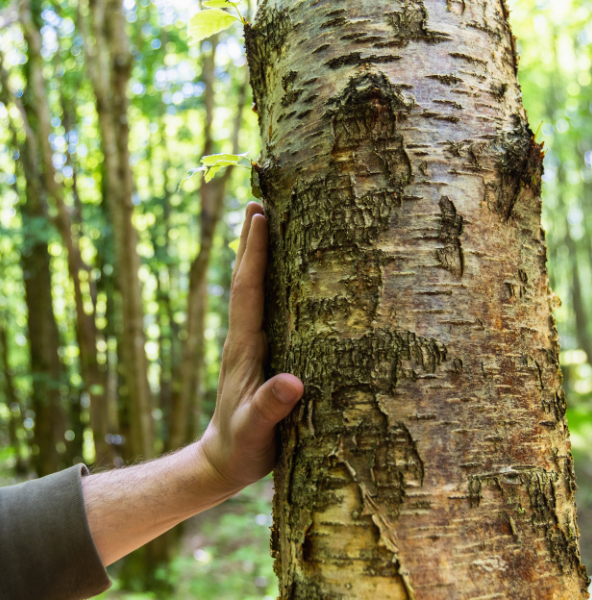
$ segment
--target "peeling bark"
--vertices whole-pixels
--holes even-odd
[[[573,492],[575,485],[559,366],[557,335],[549,306],[544,233],[540,227],[542,152],[527,124],[516,76],[516,54],[504,4],[496,0],[301,1],[263,0],[254,24],[246,27],[247,52],[264,149],[253,179],[263,196],[272,239],[267,308],[272,373],[289,371],[303,379],[306,391],[300,407],[282,424],[272,541],[282,600],[390,599],[439,600],[587,598],[588,577],[580,559]]]

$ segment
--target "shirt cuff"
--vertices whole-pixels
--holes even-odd
[[[81,477],[88,474],[87,468],[81,464],[62,471],[33,481],[0,489],[0,562],[2,573],[0,577],[0,598],[14,600],[82,600],[98,595],[110,587],[111,583],[92,538],[87,520],[82,491]]]

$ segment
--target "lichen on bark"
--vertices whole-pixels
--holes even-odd
[[[558,360],[557,334],[549,307],[544,233],[540,227],[542,151],[528,127],[515,72],[515,45],[500,1],[427,0],[301,0],[264,0],[254,24],[247,27],[246,42],[264,149],[254,174],[263,199],[270,229],[270,262],[266,303],[271,373],[290,371],[303,380],[306,393],[300,405],[281,426],[272,542],[281,600],[365,598],[436,600],[586,598],[587,577],[579,559],[573,491],[575,487]]]

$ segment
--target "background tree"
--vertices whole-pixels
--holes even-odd
[[[315,3],[315,7],[278,0],[264,0],[254,25],[246,29],[247,50],[264,149],[257,174],[271,228],[270,295],[268,309],[272,372],[290,371],[303,379],[307,391],[300,411],[293,414],[281,429],[282,451],[275,478],[273,551],[283,600],[328,597],[426,599],[497,597],[531,598],[535,584],[537,597],[587,598],[588,576],[581,564],[574,501],[575,481],[561,385],[557,331],[550,311],[544,233],[540,225],[543,152],[527,122],[516,77],[517,58],[505,4],[405,0],[356,4]]]

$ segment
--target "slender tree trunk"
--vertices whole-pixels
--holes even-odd
[[[29,63],[29,84],[31,91],[31,108],[35,111],[37,143],[41,154],[43,181],[47,196],[53,200],[58,212],[54,223],[59,232],[67,252],[68,272],[73,285],[76,313],[76,332],[80,353],[81,373],[85,388],[91,399],[91,422],[94,438],[96,464],[103,466],[111,465],[113,457],[105,437],[107,433],[107,408],[105,400],[105,379],[97,361],[96,332],[94,306],[90,302],[91,310],[86,310],[83,288],[87,288],[87,295],[90,299],[90,269],[83,261],[77,238],[72,234],[72,222],[69,209],[64,200],[65,188],[56,182],[56,171],[53,164],[53,153],[49,140],[51,130],[51,115],[43,70],[43,60],[41,54],[42,41],[38,23],[27,0],[20,0],[20,17],[28,47]],[[86,273],[85,281],[81,281],[81,273]]]
[[[65,427],[65,417],[62,405],[60,388],[63,382],[63,369],[58,355],[59,335],[54,313],[51,286],[50,258],[43,230],[47,217],[42,203],[44,196],[38,180],[27,179],[26,201],[21,208],[24,236],[24,246],[21,256],[25,287],[25,297],[28,314],[28,333],[31,361],[31,372],[33,385],[31,406],[35,414],[34,436],[32,442],[34,447],[33,464],[38,475],[43,476],[59,470],[62,461],[56,446],[57,442],[64,439]]]
[[[216,228],[223,214],[226,187],[233,169],[229,166],[222,176],[214,179],[208,183],[202,182],[200,190],[201,201],[200,224],[200,249],[190,268],[187,308],[187,335],[182,348],[182,359],[180,367],[179,392],[173,396],[173,404],[171,426],[171,448],[177,448],[195,438],[199,431],[205,382],[205,322],[207,311],[207,275],[211,257]],[[204,57],[203,73],[202,78],[206,86],[205,99],[206,113],[203,156],[212,154],[214,150],[214,142],[212,136],[215,102],[214,92],[215,42],[212,52]],[[246,96],[247,82],[245,79],[238,96],[237,112],[233,132],[233,152],[238,153],[238,140]]]
[[[592,341],[589,334],[589,323],[587,309],[587,305],[584,299],[579,268],[576,244],[571,236],[569,223],[566,219],[565,241],[569,254],[571,273],[571,281],[572,303],[575,316],[575,324],[576,336],[579,347],[585,351],[588,358],[588,362],[592,361]]]
[[[5,400],[10,410],[10,415],[8,424],[10,445],[13,447],[15,454],[15,471],[18,475],[22,475],[26,473],[26,463],[22,454],[20,441],[17,434],[17,426],[22,427],[22,415],[15,389],[12,372],[9,362],[9,350],[7,330],[5,326],[6,321],[4,312],[0,319],[0,351],[2,354],[0,361],[4,383],[4,387]]]
[[[172,298],[177,268],[170,256],[170,224],[171,210],[168,172],[169,164],[167,159],[161,167],[164,180],[164,191],[160,206],[163,210],[162,221],[153,227],[153,245],[156,259],[160,266],[159,272],[155,274],[157,281],[157,296],[159,304],[159,339],[160,381],[159,406],[162,411],[164,424],[163,445],[165,451],[169,451],[171,447],[171,435],[173,408],[173,395],[179,393],[179,385],[177,381],[179,373],[179,329],[177,324],[174,320],[174,310]],[[164,243],[159,244],[158,237],[164,238]],[[151,172],[155,172],[155,164]]]
[[[21,163],[26,182],[25,201],[20,206],[23,229],[23,242],[21,256],[27,309],[28,334],[32,383],[31,407],[35,413],[34,435],[32,441],[33,458],[32,462],[37,475],[42,476],[55,472],[64,464],[55,444],[64,439],[65,427],[65,416],[62,405],[60,388],[62,384],[63,370],[58,351],[60,343],[58,330],[53,309],[50,262],[47,241],[51,222],[47,214],[47,198],[39,168],[39,150],[35,133],[35,114],[29,109],[28,116],[21,102],[17,104],[22,116],[26,136],[23,144],[19,143],[16,123],[9,122],[15,148],[19,148]],[[2,101],[8,106],[13,99],[9,90],[8,77],[0,54],[0,77]],[[29,100],[31,91],[28,86],[24,99]],[[25,72],[29,81],[29,64]]]
[[[557,334],[549,307],[544,234],[540,227],[542,152],[527,124],[516,76],[516,58],[505,5],[499,0],[312,1],[264,0],[253,25],[246,28],[247,50],[264,149],[254,183],[262,192],[270,225],[271,255],[267,313],[272,372],[290,371],[304,380],[306,393],[301,405],[281,427],[281,453],[275,477],[273,549],[282,600],[365,598],[439,600],[587,598],[588,577],[580,561],[574,499],[575,482],[560,378]]]
[[[140,263],[137,251],[138,236],[132,222],[133,206],[132,200],[133,184],[128,145],[129,137],[127,87],[130,77],[132,61],[121,0],[89,0],[91,28],[89,32],[85,19],[80,15],[78,21],[85,40],[85,49],[89,75],[94,91],[105,164],[104,172],[107,180],[105,188],[115,246],[118,283],[121,294],[123,331],[121,336],[123,361],[130,402],[131,451],[133,456],[153,457],[152,401],[147,376],[147,364],[143,323],[142,291],[138,273]]]

